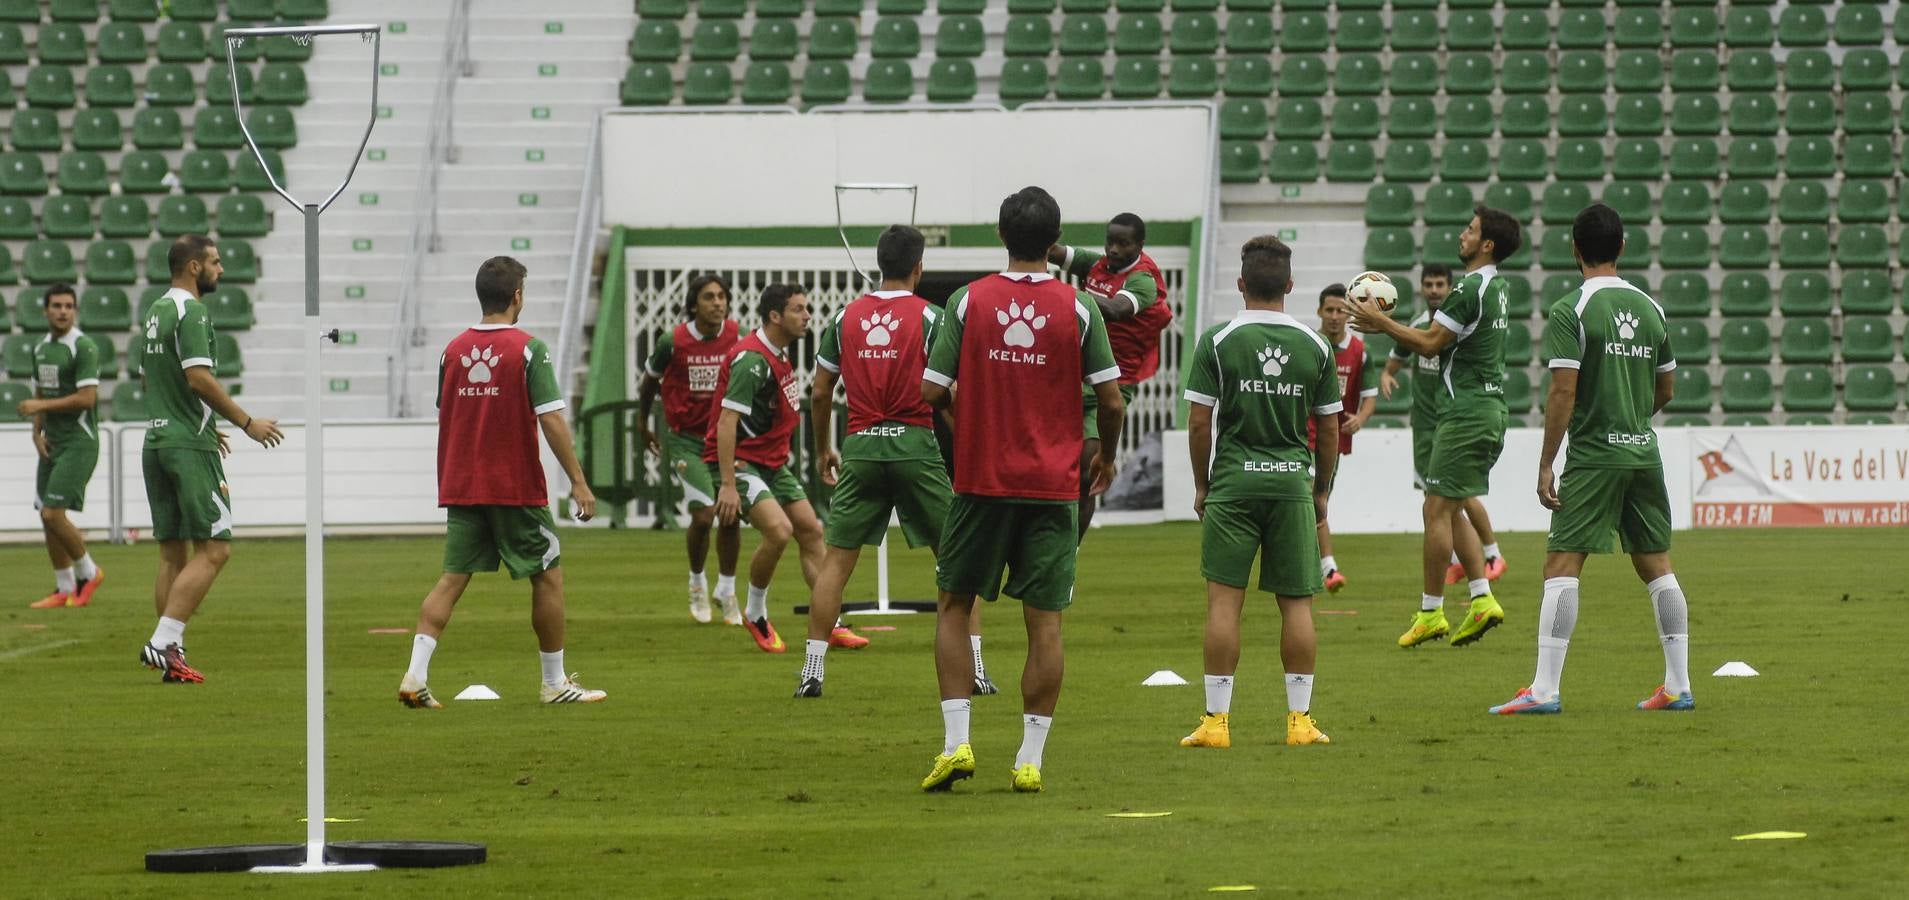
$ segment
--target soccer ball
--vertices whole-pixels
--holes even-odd
[[[1389,277],[1382,273],[1374,271],[1367,271],[1355,276],[1348,286],[1348,298],[1354,300],[1367,300],[1373,303],[1382,311],[1391,311],[1398,301],[1398,290]]]

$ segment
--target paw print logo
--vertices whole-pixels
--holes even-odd
[[[1006,328],[1002,341],[1009,347],[1032,347],[1035,343],[1034,331],[1044,329],[1048,316],[1037,315],[1032,303],[1024,306],[1013,300],[1005,311],[997,311],[997,321]]]
[[[475,348],[466,352],[460,359],[468,374],[468,380],[473,384],[481,384],[491,382],[493,368],[499,361],[499,357],[495,356],[489,346],[480,350]]]
[[[1282,349],[1275,347],[1267,347],[1258,352],[1257,357],[1261,363],[1263,374],[1269,377],[1277,377],[1282,374],[1284,365],[1290,361],[1290,355]]]
[[[899,322],[889,312],[880,312],[870,318],[861,320],[861,325],[867,333],[867,344],[872,347],[886,346],[891,343],[894,331],[898,328]]]
[[[159,318],[155,316],[149,319],[145,331],[145,336],[147,340],[158,340]]]
[[[1635,337],[1637,327],[1639,323],[1636,317],[1628,311],[1621,311],[1616,314],[1615,320],[1618,330],[1619,337],[1624,340],[1629,340]]]

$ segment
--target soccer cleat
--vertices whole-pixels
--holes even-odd
[[[141,662],[149,668],[162,670],[162,683],[203,683],[204,678],[202,674],[187,664],[184,650],[179,644],[169,644],[163,650],[154,646],[149,643],[142,648]]]
[[[993,695],[999,693],[999,689],[986,674],[975,674],[972,695]]]
[[[1650,697],[1638,703],[1637,708],[1641,710],[1689,711],[1695,708],[1693,695],[1688,691],[1675,695],[1668,693],[1664,685],[1659,685]]]
[[[1486,559],[1486,575],[1487,579],[1494,582],[1500,579],[1507,569],[1507,564],[1502,556],[1498,556]]]
[[[1436,610],[1422,610],[1415,615],[1411,626],[1397,641],[1399,648],[1411,648],[1423,643],[1443,639],[1450,633],[1450,626],[1441,608]]]
[[[1448,567],[1445,577],[1445,585],[1451,585],[1464,583],[1467,581],[1466,574],[1462,565],[1455,562]]]
[[[689,612],[693,620],[698,623],[709,623],[712,619],[712,613],[709,595],[707,587],[703,585],[697,585],[689,588]]]
[[[1286,745],[1291,746],[1318,744],[1331,744],[1330,738],[1319,729],[1315,721],[1308,712],[1290,711],[1287,718]]]
[[[1230,726],[1228,712],[1215,714],[1203,714],[1200,724],[1195,731],[1179,740],[1179,746],[1190,747],[1230,748]]]
[[[1489,708],[1488,713],[1496,715],[1543,714],[1557,714],[1561,712],[1560,698],[1556,696],[1544,701],[1537,700],[1528,686],[1519,690],[1510,701]]]
[[[162,670],[166,667],[164,650],[149,643],[141,647],[140,660],[146,668]]]
[[[103,579],[104,573],[103,568],[97,568],[94,577],[79,583],[75,592],[70,596],[67,605],[71,607],[85,607],[91,604],[94,595]]]
[[[1485,594],[1473,599],[1467,614],[1457,632],[1452,635],[1451,642],[1452,646],[1463,646],[1477,641],[1487,632],[1504,622],[1504,611],[1493,595]]]
[[[754,640],[757,646],[765,652],[779,654],[786,651],[786,646],[766,617],[753,621],[748,621],[744,623],[749,634]]]
[[[822,678],[804,677],[793,696],[797,698],[818,698],[823,696],[823,682]]]
[[[1335,569],[1326,574],[1324,581],[1325,586],[1328,591],[1332,593],[1336,593],[1343,589],[1347,583],[1344,575]]]
[[[721,608],[725,625],[735,626],[744,624],[744,619],[736,598],[733,591],[726,594],[719,592],[714,596]]]
[[[608,697],[604,691],[587,689],[578,684],[574,672],[560,684],[554,685],[546,683],[541,685],[541,703],[548,704],[591,703],[604,701]]]
[[[30,608],[38,609],[62,608],[69,605],[71,595],[57,590],[41,599],[30,604]]]
[[[837,625],[831,631],[828,643],[831,648],[853,650],[865,648],[869,644],[869,640],[856,634],[848,627],[844,625]]]
[[[928,776],[922,780],[921,787],[924,792],[944,792],[949,790],[956,781],[972,777],[975,769],[975,761],[971,747],[967,742],[959,745],[952,754],[939,754],[935,759],[933,768]]]
[[[1013,773],[1012,785],[1015,792],[1024,793],[1039,793],[1044,791],[1044,786],[1039,768],[1032,763],[1026,763],[1016,768]]]
[[[398,698],[403,706],[416,709],[443,709],[442,703],[436,700],[427,685],[416,680],[407,672],[401,681]]]

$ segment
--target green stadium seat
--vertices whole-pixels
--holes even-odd
[[[267,37],[261,43],[261,54],[265,60],[276,62],[304,62],[311,60],[312,50],[310,44],[301,44],[287,36]],[[216,44],[208,46],[216,48]]]
[[[47,109],[23,108],[14,111],[10,139],[11,145],[15,151],[35,152],[59,152],[64,144],[60,129],[60,124],[56,113]]]
[[[325,20],[330,14],[328,0],[278,0],[278,14],[280,18],[290,22],[315,22]],[[721,4],[711,2],[703,2],[698,7],[715,8]]]
[[[10,423],[24,421],[16,414],[16,406],[22,401],[30,398],[30,389],[24,381],[33,377],[34,371],[31,348],[37,341],[37,335],[21,334],[6,334],[0,346],[0,357],[3,357],[7,376],[21,381],[9,382],[0,382],[0,414],[1,420]]]
[[[1779,127],[1778,107],[1774,96],[1765,94],[1745,93],[1732,96],[1729,110],[1728,129],[1732,135],[1775,135]]]
[[[1323,57],[1307,55],[1287,55],[1281,65],[1279,79],[1279,94],[1288,97],[1317,97],[1325,94],[1330,83],[1330,76]]]
[[[57,182],[62,192],[70,194],[103,195],[111,191],[111,180],[103,157],[95,152],[76,151],[62,154],[59,160]],[[9,182],[12,166],[16,158],[24,160],[30,159],[36,167],[40,162],[35,154],[10,155],[0,158],[0,193],[33,193],[33,191],[14,191]],[[40,192],[44,191],[44,175],[42,171]]]
[[[1222,183],[1255,183],[1264,177],[1264,162],[1261,157],[1258,143],[1254,141],[1224,141],[1221,146],[1220,175]]]
[[[1445,112],[1439,119],[1443,124],[1444,135],[1451,138],[1473,137],[1486,138],[1493,136],[1495,117],[1489,97],[1471,96],[1452,96],[1448,100]]]
[[[1272,16],[1257,12],[1230,12],[1222,42],[1228,54],[1267,53],[1274,48],[1274,28]]]
[[[1707,232],[1700,226],[1669,226],[1664,229],[1660,238],[1658,262],[1664,269],[1706,269],[1711,263],[1710,242]],[[1576,265],[1573,261],[1567,265]]]
[[[1842,272],[1838,306],[1845,314],[1867,314],[1882,315],[1890,313],[1894,306],[1894,290],[1889,273],[1884,270],[1864,270]]]
[[[23,93],[27,103],[32,106],[49,109],[66,109],[74,107],[78,100],[72,70],[64,66],[52,65],[35,66],[28,72]]]
[[[1321,53],[1330,48],[1330,29],[1325,14],[1321,12],[1297,11],[1285,11],[1278,35],[1278,46],[1283,53]],[[1396,13],[1393,21],[1399,21]]]
[[[54,65],[86,65],[89,61],[87,36],[79,25],[70,23],[55,23],[41,26],[38,32],[38,48],[37,59],[41,64]]]
[[[1105,75],[1099,59],[1081,58],[1061,60],[1055,79],[1055,94],[1058,99],[1080,101],[1101,99],[1106,93]]]
[[[16,152],[0,155],[0,194],[43,196],[48,190],[47,176],[40,157],[33,153]]]
[[[1771,423],[1767,417],[1758,415],[1731,415],[1723,417],[1722,422],[1723,427],[1768,427]]]
[[[185,142],[184,126],[177,112],[169,108],[149,106],[138,111],[133,120],[133,144],[141,150],[154,150],[183,149]]]
[[[112,391],[110,403],[111,420],[115,422],[144,422],[150,417],[145,401],[142,382],[135,380],[118,382]],[[141,346],[141,342],[135,341],[128,345],[128,374],[137,376],[138,372],[131,367],[133,350]]]
[[[162,239],[149,242],[145,256],[146,260],[145,275],[147,282],[160,285],[168,284],[170,280],[168,257],[171,241]],[[142,299],[141,309],[147,305]]]
[[[684,74],[683,102],[687,105],[720,105],[728,103],[732,99],[734,88],[732,73],[727,63],[705,62],[692,62],[686,68]]]
[[[234,98],[233,73],[237,74],[237,96],[245,102],[251,102],[255,95],[255,77],[251,68],[243,64],[232,70],[223,61],[213,63],[208,69],[205,81],[205,99],[208,104],[231,106]],[[174,88],[167,95],[168,101],[181,98],[177,83],[182,77],[189,85],[193,80],[190,69],[178,64],[166,64],[148,69],[148,90],[150,94],[154,78],[166,78],[166,84]],[[185,100],[175,105],[191,105],[194,100]],[[652,63],[650,67],[660,67],[667,76],[667,68]],[[149,98],[148,102],[158,102]]]
[[[1438,225],[1465,225],[1472,219],[1475,205],[1474,196],[1468,184],[1461,181],[1441,181],[1428,187],[1424,195],[1422,217],[1427,224]]]
[[[165,182],[170,170],[165,157],[156,151],[139,150],[127,153],[121,158],[119,183],[123,193],[146,194],[168,193],[172,187]]]
[[[176,195],[163,198],[159,205],[156,218],[156,227],[160,235],[167,238],[176,238],[186,233],[205,234],[210,232],[210,220],[204,201],[193,195]]]
[[[1898,4],[1896,15],[1894,20],[1893,35],[1898,46],[1909,45],[1909,6]]]
[[[9,22],[0,22],[0,65],[26,65],[30,59],[24,33],[20,27]]]
[[[1723,411],[1731,413],[1768,413],[1774,408],[1775,398],[1770,373],[1763,367],[1731,367],[1724,372],[1721,394],[1721,404]],[[1786,378],[1786,405],[1787,409],[1788,378]]]
[[[214,328],[221,330],[249,330],[256,322],[251,301],[244,290],[236,287],[222,287],[207,295],[204,299],[210,321]]]
[[[41,232],[48,237],[66,239],[89,239],[95,234],[90,204],[83,196],[69,195],[54,195],[46,199],[41,208]]]
[[[1716,95],[1687,93],[1674,96],[1670,125],[1672,133],[1680,137],[1695,136],[1714,136],[1720,134],[1723,126],[1721,108]]]
[[[1884,226],[1869,224],[1854,224],[1840,226],[1836,244],[1836,263],[1846,269],[1860,269],[1881,268],[1888,265],[1889,238]]]
[[[1836,148],[1834,139],[1821,136],[1801,136],[1792,138],[1786,143],[1784,173],[1791,178],[1825,178],[1833,176],[1836,171]]]
[[[1564,49],[1603,49],[1610,31],[1601,10],[1567,9],[1560,15],[1556,29],[1555,46]]]
[[[1440,158],[1439,178],[1445,181],[1483,182],[1490,177],[1491,165],[1491,152],[1483,140],[1449,140],[1443,143]]]
[[[40,22],[42,17],[40,0],[0,0],[0,21],[36,24]],[[0,303],[0,312],[4,312],[4,303]]]
[[[1610,130],[1612,123],[1611,113],[1603,97],[1587,95],[1571,95],[1561,99],[1555,130],[1561,136],[1578,136],[1601,137]]]
[[[1600,201],[1617,211],[1623,221],[1636,224],[1645,224],[1651,220],[1656,206],[1656,185],[1637,181],[1617,180],[1604,185]]]
[[[1552,80],[1552,67],[1546,54],[1533,51],[1513,51],[1505,54],[1502,61],[1499,87],[1506,95],[1531,93],[1542,94],[1549,90]]]
[[[247,114],[247,127],[257,145],[263,148],[286,149],[294,147],[298,141],[294,116],[288,108],[274,106],[257,106]]]
[[[1766,50],[1742,50],[1731,53],[1726,70],[1726,84],[1732,92],[1763,92],[1774,91],[1778,86],[1778,68],[1774,55]]]
[[[1284,183],[1303,183],[1317,181],[1320,164],[1317,148],[1312,142],[1279,142],[1273,146],[1268,163],[1267,175],[1269,180]]]
[[[1612,42],[1619,48],[1658,48],[1665,42],[1662,14],[1654,9],[1619,8],[1615,24],[1611,31]]]
[[[1510,274],[1500,274],[1507,284],[1507,307],[1509,316],[1519,319],[1529,318],[1533,312],[1535,301],[1533,288],[1529,279],[1522,275]],[[1521,252],[1528,250],[1528,245],[1521,245]]]
[[[1218,70],[1212,59],[1204,57],[1181,57],[1173,58],[1169,71],[1168,80],[1168,94],[1175,99],[1207,99],[1219,92]]]
[[[1377,176],[1377,162],[1372,143],[1364,140],[1352,141],[1339,140],[1333,142],[1328,149],[1325,175],[1328,182],[1345,183],[1371,183]]]
[[[1550,164],[1544,142],[1538,139],[1507,139],[1499,145],[1497,157],[1497,175],[1500,180],[1511,181],[1544,181],[1550,173]]]
[[[188,192],[199,193],[219,193],[230,189],[232,181],[230,164],[224,154],[215,151],[195,150],[187,153],[182,160],[179,174],[181,187]]]
[[[96,330],[89,324],[86,328],[88,338],[95,346],[97,351],[99,376],[109,381],[117,378],[120,372],[119,356],[112,337],[101,330]]]
[[[1536,240],[1528,231],[1525,238],[1538,244],[1539,266],[1547,270],[1568,270],[1576,267],[1570,229],[1561,227],[1547,228]]]
[[[309,93],[303,67],[292,63],[272,62],[264,65],[259,72],[256,89],[257,100],[261,103],[292,106],[302,106],[309,100]]]
[[[218,378],[227,379],[242,376],[244,367],[240,347],[235,337],[227,333],[214,331],[214,355],[215,361],[213,374]]]
[[[1619,136],[1651,136],[1663,134],[1665,130],[1664,108],[1661,99],[1655,94],[1625,94],[1618,97],[1614,129]],[[1566,98],[1567,107],[1577,98]],[[1589,133],[1601,134],[1602,130]]]
[[[1680,414],[1667,416],[1663,422],[1667,427],[1708,427],[1711,423],[1707,415]]]
[[[1618,53],[1613,83],[1619,93],[1657,92],[1662,89],[1664,82],[1664,66],[1660,55],[1654,51],[1626,50]]]
[[[248,148],[235,154],[232,170],[233,187],[240,191],[251,192],[263,192],[272,190],[271,180],[253,152]],[[277,151],[262,147],[259,152],[270,167],[272,175],[277,177],[282,186],[284,180],[284,166],[282,158]]]
[[[1842,170],[1846,176],[1861,178],[1888,178],[1896,173],[1896,158],[1891,141],[1888,137],[1866,136],[1850,136],[1845,143]]]
[[[1811,92],[1803,93],[1793,92],[1788,95],[1783,129],[1790,135],[1818,135],[1835,133],[1837,126],[1837,114],[1835,100],[1828,92]]]
[[[724,19],[700,18],[691,35],[689,60],[700,62],[728,62],[737,59],[741,52],[741,38],[739,29],[734,22]],[[261,92],[267,79],[266,72],[261,71]],[[895,21],[906,21],[912,28],[913,20],[893,20],[883,19],[884,23]],[[261,93],[261,100],[267,102],[283,102],[279,101],[267,101]],[[917,31],[915,35],[918,50],[919,36]]]
[[[1449,56],[1444,81],[1444,91],[1450,95],[1490,95],[1496,84],[1496,66],[1488,53],[1454,53]]]
[[[1777,263],[1784,268],[1826,268],[1831,261],[1830,240],[1827,228],[1817,225],[1798,225],[1784,227],[1780,233]]]
[[[1664,169],[1664,151],[1658,141],[1650,139],[1619,139],[1612,154],[1612,176],[1622,179],[1654,180],[1662,176]],[[1710,171],[1714,174],[1716,167],[1716,151],[1714,142],[1707,142],[1709,146]],[[1679,159],[1678,151],[1673,149],[1672,160]]]
[[[1791,181],[1782,186],[1777,207],[1778,220],[1786,224],[1821,224],[1830,221],[1830,201],[1827,190],[1822,183],[1810,181]],[[1767,220],[1768,195],[1765,189],[1761,195],[1761,209],[1745,208],[1736,221]],[[1755,188],[1762,188],[1761,183],[1756,183]]]
[[[1581,183],[1559,181],[1546,185],[1543,190],[1539,219],[1548,225],[1569,225],[1574,221],[1577,214],[1592,203],[1589,187]]]
[[[629,45],[629,56],[635,62],[674,62],[680,58],[682,50],[682,38],[676,22],[646,19],[639,22]]]
[[[0,198],[0,239],[21,240],[30,240],[39,236],[39,231],[32,205],[26,200],[15,197]]]
[[[1442,31],[1446,48],[1452,51],[1490,51],[1495,49],[1497,29],[1488,6],[1481,9],[1462,9],[1463,3],[1450,4],[1447,23]]]
[[[1670,88],[1676,92],[1715,92],[1721,85],[1720,71],[1721,65],[1713,48],[1696,50],[1680,50],[1672,56],[1669,83]]]
[[[95,109],[90,108],[77,111],[73,120],[72,146],[77,150],[96,151],[118,151],[124,147],[124,130],[116,111],[104,108]]]
[[[1845,425],[1890,425],[1895,424],[1894,415],[1885,413],[1850,413],[1845,418]]]
[[[1003,67],[999,80],[1000,97],[1011,104],[1046,99],[1049,85],[1048,71],[1040,59],[1008,59]]]
[[[260,196],[249,194],[227,194],[218,199],[216,208],[218,223],[218,232],[221,238],[229,236],[240,237],[253,237],[264,236],[270,232],[269,216]]]
[[[1603,93],[1609,88],[1610,74],[1602,53],[1580,52],[1565,52],[1559,56],[1557,81],[1559,90],[1564,94],[1583,93]]]
[[[1116,62],[1112,83],[1112,94],[1117,99],[1142,100],[1158,98],[1162,88],[1162,77],[1158,60],[1151,58],[1123,58]]]
[[[854,20],[841,18],[818,18],[811,27],[807,49],[809,60],[847,60],[853,58],[859,46],[859,32]]]
[[[1269,59],[1262,56],[1249,56],[1226,60],[1225,79],[1222,90],[1227,97],[1240,97],[1263,98],[1270,97],[1274,91],[1274,70]]]
[[[1839,85],[1846,91],[1887,91],[1892,80],[1892,66],[1886,51],[1870,48],[1859,48],[1846,51],[1838,73]]]
[[[1555,174],[1562,181],[1582,181],[1599,182],[1604,179],[1606,154],[1600,141],[1588,139],[1566,139],[1559,142]],[[1505,178],[1501,163],[1500,176]],[[1522,180],[1543,180],[1539,178]],[[1504,152],[1501,144],[1501,157]]]
[[[136,24],[124,22],[113,22],[101,26],[96,36],[96,51],[98,62],[112,64],[139,64],[148,61],[149,51],[143,30]]]
[[[1013,15],[1008,19],[1003,45],[1004,53],[1010,57],[1045,57],[1053,50],[1053,36],[1051,23],[1045,16]]]
[[[1500,46],[1507,50],[1548,50],[1552,45],[1550,20],[1542,9],[1507,9],[1504,14],[1499,31]]]
[[[1116,54],[1124,56],[1151,56],[1159,54],[1165,45],[1164,29],[1159,15],[1143,13],[1122,14],[1115,25],[1114,48]]]
[[[1175,13],[1190,12],[1209,12],[1217,10],[1222,6],[1221,0],[1173,0],[1171,7]],[[1341,8],[1366,8],[1373,0],[1368,0],[1363,4],[1350,2],[1341,4]]]
[[[1394,53],[1390,61],[1390,69],[1387,82],[1387,89],[1393,96],[1410,95],[1434,95],[1438,92],[1439,78],[1438,64],[1432,55],[1421,53]]]
[[[1175,15],[1171,28],[1168,43],[1170,51],[1175,54],[1210,55],[1217,52],[1221,44],[1219,23],[1217,17],[1207,13]]]
[[[1378,183],[1368,189],[1364,207],[1364,221],[1369,226],[1410,226],[1416,221],[1416,203],[1412,189],[1404,184]]]
[[[865,0],[815,0],[814,11],[819,16],[858,16],[864,12]]]
[[[1829,42],[1829,26],[1827,17],[1821,9],[1802,5],[1790,5],[1784,9],[1779,18],[1777,28],[1777,40],[1783,47],[1824,47]]]
[[[146,238],[152,233],[152,219],[150,210],[145,200],[136,195],[122,195],[106,198],[100,209],[99,228],[101,236],[109,238]]]
[[[4,243],[0,243],[0,285],[9,285],[19,282],[19,273],[14,263],[11,251]],[[0,333],[11,327],[4,312],[4,305],[0,303]]]
[[[1723,324],[1719,342],[1719,360],[1729,364],[1767,364],[1771,358],[1771,337],[1767,323],[1761,319],[1741,319],[1727,321]]]
[[[1872,412],[1894,412],[1901,405],[1901,394],[1889,367],[1881,365],[1851,366],[1845,373],[1843,398],[1845,408],[1851,411]]]
[[[1369,140],[1377,137],[1381,129],[1381,113],[1377,102],[1371,98],[1359,97],[1345,97],[1335,101],[1331,114],[1331,136],[1336,140]]]
[[[1422,141],[1390,141],[1383,160],[1381,175],[1387,181],[1422,183],[1430,180],[1434,172],[1434,156],[1430,143]]]
[[[1392,99],[1388,113],[1387,136],[1397,139],[1414,138],[1430,138],[1436,136],[1438,119],[1437,109],[1431,99],[1420,97],[1396,97]]]
[[[800,37],[794,23],[786,19],[758,18],[753,25],[749,40],[749,58],[754,61],[791,61],[799,54]],[[937,54],[944,56],[979,56],[979,49],[966,53],[957,52],[963,42],[972,43],[979,39],[979,22],[971,17],[949,17],[942,20],[937,40]]]
[[[1505,362],[1508,367],[1516,366],[1520,372],[1531,363],[1534,353],[1534,342],[1529,326],[1519,318],[1528,318],[1528,314],[1523,317],[1516,317],[1509,323],[1505,340]]]
[[[1368,230],[1364,253],[1364,264],[1367,269],[1385,271],[1399,271],[1411,269],[1416,264],[1417,252],[1410,230],[1401,228],[1374,228]]]
[[[1667,321],[1668,339],[1674,356],[1680,365],[1706,365],[1712,358],[1711,338],[1707,325],[1699,318],[1677,318]]]
[[[987,0],[939,0],[935,5],[937,13],[943,16],[954,15],[978,15],[985,11],[987,4]]]
[[[1784,75],[1783,84],[1788,91],[1827,90],[1834,86],[1836,66],[1825,49],[1795,50],[1789,54],[1783,65]]]
[[[108,285],[131,284],[137,280],[137,263],[131,246],[123,240],[100,240],[89,245],[84,256],[86,279],[90,285]]]
[[[1827,364],[1833,360],[1833,340],[1829,323],[1826,319],[1810,318],[1786,318],[1781,335],[1781,358],[1784,364]]]
[[[1503,390],[1508,412],[1515,416],[1530,412],[1533,405],[1531,380],[1526,369],[1508,368],[1504,374]]]
[[[1338,16],[1333,42],[1335,48],[1341,52],[1358,51],[1362,52],[1382,50],[1385,46],[1386,26],[1378,11],[1350,11],[1342,8]]]
[[[23,255],[21,269],[24,280],[29,283],[42,285],[57,282],[73,283],[79,280],[70,247],[65,242],[54,240],[35,240],[26,245]]]
[[[208,44],[205,33],[193,22],[170,21],[160,26],[156,38],[156,55],[159,62],[168,63],[201,64],[209,58],[209,47],[217,46],[223,52],[224,46],[223,40],[213,44]],[[248,44],[263,43],[248,40]]]
[[[689,0],[636,0],[636,12],[642,19],[681,19],[689,15]],[[261,4],[264,0],[248,0],[254,4]],[[274,13],[268,9],[265,14],[269,16]]]
[[[85,331],[92,332],[106,331],[113,332],[124,332],[132,329],[133,315],[131,304],[124,290],[116,287],[88,287],[79,298],[79,321]]]
[[[1829,369],[1825,366],[1800,365],[1789,367],[1785,370],[1782,383],[1782,408],[1788,412],[1831,412],[1835,404],[1835,386]],[[1729,381],[1738,370],[1732,370],[1726,374],[1725,397],[1725,409],[1731,411]],[[1767,371],[1759,368],[1743,370],[1761,375],[1763,383],[1767,385],[1769,378]],[[1746,405],[1745,411],[1762,411],[1749,409]]]
[[[215,23],[207,27],[204,46],[212,49],[211,55],[217,64],[224,59],[228,48],[224,34],[227,29],[246,27],[254,23],[247,21],[227,21]],[[229,49],[234,60],[246,63],[255,62],[263,57],[261,40],[245,39],[239,46]],[[199,60],[179,59],[175,62],[193,63]]]
[[[1793,415],[1786,418],[1783,424],[1787,426],[1808,426],[1812,427],[1821,426],[1829,426],[1835,423],[1829,415],[1807,414],[1805,415]]]
[[[1671,21],[1670,42],[1674,48],[1704,48],[1713,50],[1721,42],[1721,29],[1715,6],[1678,6],[1673,9]]]
[[[1786,316],[1828,316],[1833,308],[1828,278],[1821,272],[1794,272],[1785,274],[1779,293],[1779,309]]]
[[[1841,349],[1842,359],[1847,362],[1866,362],[1885,363],[1892,362],[1896,357],[1895,339],[1887,319],[1882,317],[1862,316],[1845,319]]]
[[[218,242],[224,273],[222,281],[234,284],[248,284],[256,282],[259,276],[259,263],[255,252],[250,243],[244,240],[221,235]]]
[[[197,84],[191,71],[183,64],[165,63],[152,66],[147,70],[146,83],[142,96],[147,104],[163,106],[192,106],[198,101]],[[103,104],[94,100],[95,86],[93,75],[89,74],[87,93],[89,105],[131,106],[132,91],[130,87],[131,75],[127,72],[126,102]],[[113,82],[99,87],[111,97],[117,99],[120,95],[116,75],[100,75],[102,82]],[[93,74],[109,71],[112,67],[95,68]],[[226,105],[230,104],[229,83],[226,92]]]
[[[1731,178],[1774,178],[1778,172],[1777,149],[1774,141],[1761,137],[1743,137],[1732,140],[1728,148],[1725,170]],[[1673,157],[1673,176],[1677,176],[1676,161]]]
[[[1387,36],[1388,44],[1393,51],[1434,51],[1440,48],[1442,30],[1435,11],[1404,9],[1394,6]]]
[[[1738,3],[1729,6],[1724,26],[1724,43],[1731,48],[1768,48],[1774,45],[1776,38],[1776,28],[1768,10]]]
[[[804,73],[801,95],[802,103],[810,106],[845,103],[851,95],[851,75],[847,64],[837,60],[812,60]],[[1007,98],[1007,87],[1005,74],[1003,78],[1002,97]],[[1042,88],[1045,96],[1045,70],[1043,69]]]
[[[1541,95],[1518,95],[1508,97],[1504,100],[1498,121],[1500,133],[1507,137],[1527,137],[1544,138],[1550,135],[1552,127],[1552,115],[1549,105]]]
[[[1535,215],[1535,204],[1530,188],[1520,183],[1495,182],[1487,186],[1483,198],[1484,205],[1507,212],[1515,219],[1522,223],[1531,221]],[[1471,220],[1468,214],[1466,222]]]
[[[808,5],[800,0],[757,0],[753,5],[755,13],[758,18],[796,18],[802,15],[806,10]]]
[[[1677,413],[1708,413],[1712,406],[1712,389],[1710,377],[1705,368],[1696,366],[1679,366],[1673,373],[1674,390],[1672,400],[1665,406],[1666,411]]]
[[[629,66],[620,85],[619,96],[621,104],[625,106],[648,106],[667,105],[674,97],[674,85],[669,67],[659,62],[636,62]]]
[[[1228,99],[1220,107],[1219,129],[1221,138],[1231,140],[1260,140],[1266,137],[1270,127],[1265,103],[1256,99]]]
[[[193,143],[198,149],[229,150],[245,146],[245,138],[239,126],[237,115],[230,107],[207,106],[199,108],[194,117],[193,128]]]

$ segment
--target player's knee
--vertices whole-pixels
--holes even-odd
[[[43,524],[51,525],[63,522],[66,518],[66,509],[57,507],[42,507],[39,511],[39,517]]]
[[[764,543],[780,546],[788,543],[794,535],[794,526],[785,519],[762,525],[758,530]]]
[[[200,544],[198,548],[198,554],[214,567],[222,567],[229,561],[231,553],[230,541],[218,540],[209,540]]]
[[[701,507],[692,510],[690,514],[690,520],[692,527],[701,530],[709,530],[715,522],[715,509],[711,507]]]

